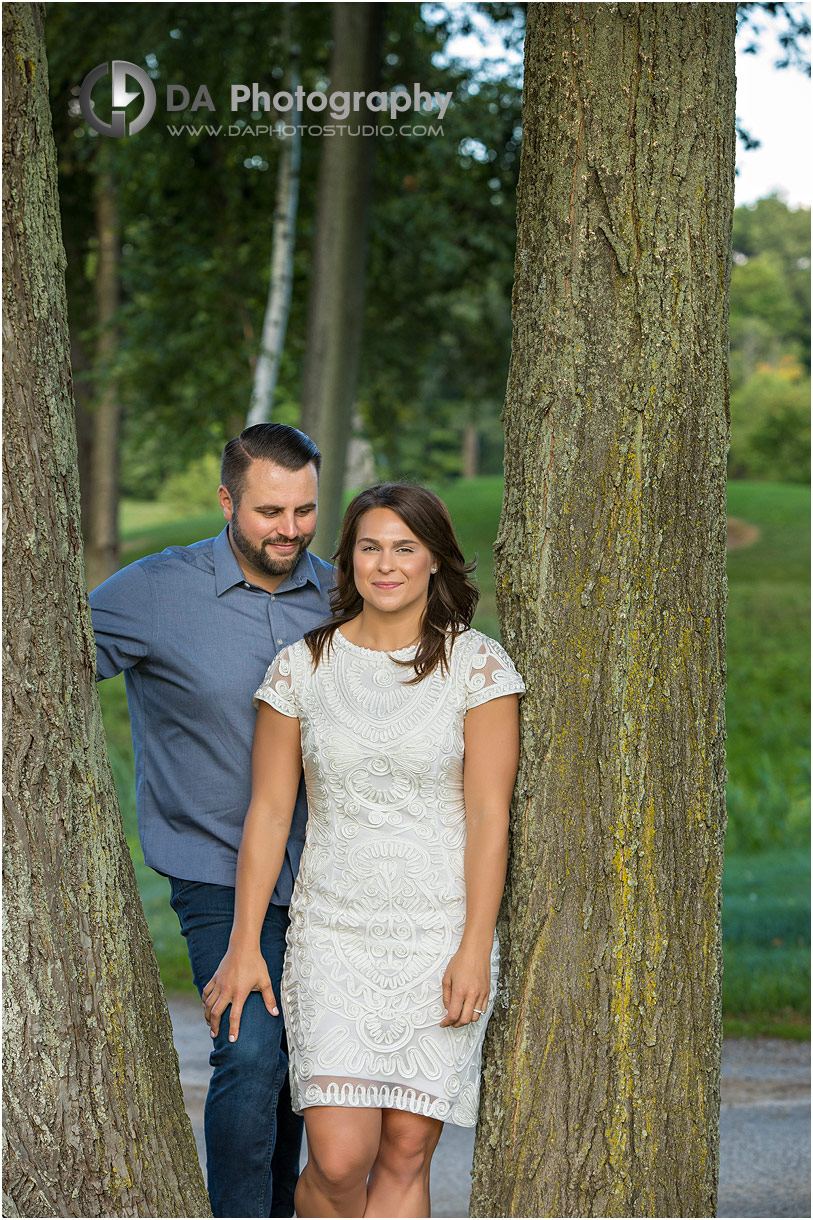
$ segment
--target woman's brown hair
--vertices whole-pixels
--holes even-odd
[[[438,570],[430,577],[427,604],[423,615],[417,651],[412,660],[397,663],[414,667],[415,675],[409,682],[419,682],[440,666],[442,674],[448,671],[449,647],[457,636],[469,628],[480,593],[470,578],[476,564],[467,564],[458,543],[446,505],[436,494],[426,488],[404,483],[382,483],[361,492],[349,504],[344,517],[339,543],[333,559],[336,566],[337,582],[330,595],[332,616],[328,622],[307,633],[304,638],[312,656],[315,670],[327,646],[329,652],[335,630],[358,616],[363,607],[363,600],[355,585],[353,573],[353,558],[359,522],[364,514],[375,508],[391,509],[430,551]]]

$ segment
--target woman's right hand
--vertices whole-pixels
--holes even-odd
[[[213,1038],[218,1035],[221,1016],[230,1004],[229,1042],[237,1041],[242,1010],[248,995],[253,991],[261,992],[268,1012],[273,1016],[278,1016],[279,1012],[265,961],[259,950],[247,952],[230,947],[211,979],[203,989],[204,1015]]]

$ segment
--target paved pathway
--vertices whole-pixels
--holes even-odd
[[[721,1130],[721,1163],[718,1217],[786,1217],[805,1218],[810,1216],[810,1045],[771,1039],[726,1041],[723,1053]],[[186,1106],[195,1132],[199,1153],[203,1159],[202,1111],[209,1077],[208,1057],[210,1042],[198,1000],[188,996],[171,997],[170,1006]],[[474,1131],[446,1125],[433,1161],[432,1182],[433,1217],[463,1217],[467,1216]]]

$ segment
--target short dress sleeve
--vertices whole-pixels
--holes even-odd
[[[511,694],[521,695],[526,691],[525,683],[507,653],[500,644],[488,637],[483,637],[480,646],[474,651],[466,678],[466,711],[496,698]]]
[[[295,687],[291,647],[282,650],[268,668],[262,683],[255,693],[253,700],[254,706],[258,708],[261,701],[267,703],[286,717],[299,718],[299,710]]]

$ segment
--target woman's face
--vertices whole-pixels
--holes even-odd
[[[377,507],[366,512],[359,521],[353,557],[355,586],[366,604],[382,612],[402,612],[408,609],[422,610],[427,600],[430,576],[435,565],[430,551],[396,513],[389,508]]]

